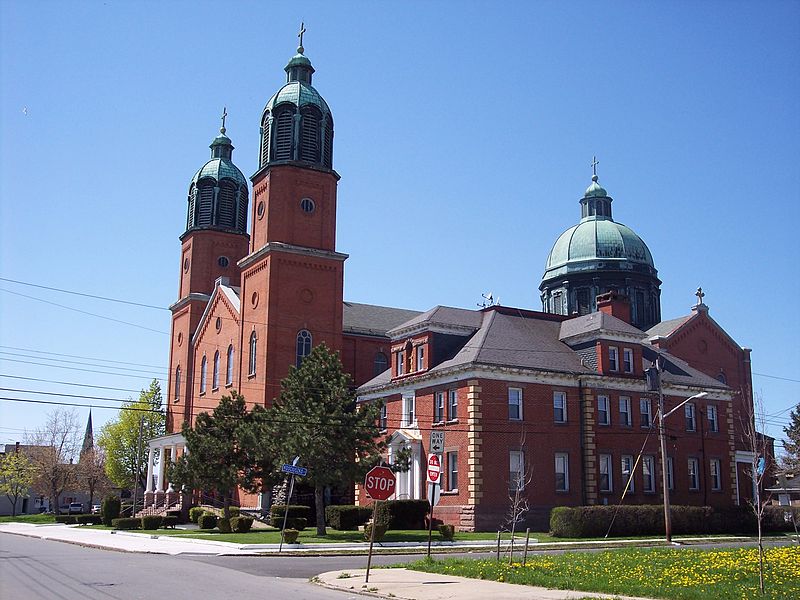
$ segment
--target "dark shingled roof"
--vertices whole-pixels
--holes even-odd
[[[674,331],[691,318],[694,315],[687,315],[677,318],[660,322],[649,329],[645,332],[648,337],[657,337],[655,336],[667,337]]]
[[[405,322],[398,325],[394,329],[403,329],[417,325],[423,324],[428,327],[436,327],[434,326],[446,327],[469,328],[477,330],[481,326],[482,318],[481,313],[478,311],[437,305],[433,308],[423,313],[416,313],[415,317]]]
[[[386,337],[388,331],[420,314],[418,311],[350,302],[345,301],[343,307],[343,328],[345,333],[379,336]]]
[[[645,333],[639,329],[618,318],[603,312],[595,312],[593,313],[570,319],[561,323],[560,334],[560,339],[564,340],[582,334],[601,330],[608,332],[616,332],[635,335],[642,338],[645,338]]]

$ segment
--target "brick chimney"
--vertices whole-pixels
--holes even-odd
[[[627,323],[631,324],[631,307],[629,299],[625,296],[612,291],[601,294],[596,297],[596,303],[598,311],[611,315]]]

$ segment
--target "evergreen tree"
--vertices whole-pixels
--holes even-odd
[[[380,408],[379,403],[367,403],[357,408],[354,392],[350,389],[350,376],[344,372],[337,353],[331,350],[323,343],[313,349],[298,368],[291,368],[289,374],[281,383],[281,393],[274,406],[273,424],[276,429],[273,438],[279,441],[280,458],[289,463],[294,456],[300,456],[300,464],[308,467],[308,476],[304,479],[315,488],[317,535],[325,535],[324,498],[324,487],[348,485],[376,462],[384,445],[379,440],[378,420]]]
[[[781,467],[784,472],[796,476],[800,475],[800,403],[795,406],[790,415],[790,424],[783,428],[786,438],[784,442],[784,446],[785,454],[782,459],[781,463]]]

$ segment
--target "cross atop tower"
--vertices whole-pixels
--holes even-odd
[[[301,26],[298,35],[299,41],[298,52],[302,54],[304,52],[303,43],[303,36],[306,31],[305,27],[304,26],[304,22],[301,22]]]
[[[223,111],[221,118],[222,125],[220,131],[223,135],[224,133],[225,135],[226,129],[225,123],[227,115],[226,106],[225,108],[224,106]]]
[[[695,294],[698,299],[697,301],[697,305],[699,306],[703,304],[703,299],[705,295],[705,293],[703,292],[701,287],[698,287],[696,292]]]
[[[597,176],[596,170],[596,166],[600,163],[597,161],[596,156],[593,156],[593,160],[591,164],[591,165],[593,172],[593,180],[596,180]]]

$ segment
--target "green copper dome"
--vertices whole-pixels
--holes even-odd
[[[330,114],[330,110],[327,104],[315,88],[299,81],[290,81],[281,88],[270,98],[265,107],[264,111],[273,111],[276,106],[283,103],[290,103],[299,108],[309,105],[317,106],[323,114]]]
[[[598,179],[597,175],[593,175],[592,182],[585,192],[584,197],[607,197],[607,193],[605,189],[597,183]]]
[[[213,158],[206,163],[201,169],[199,169],[192,179],[191,183],[195,184],[201,179],[210,177],[218,182],[225,178],[230,179],[240,185],[246,185],[247,180],[240,170],[229,159],[219,158]]]

